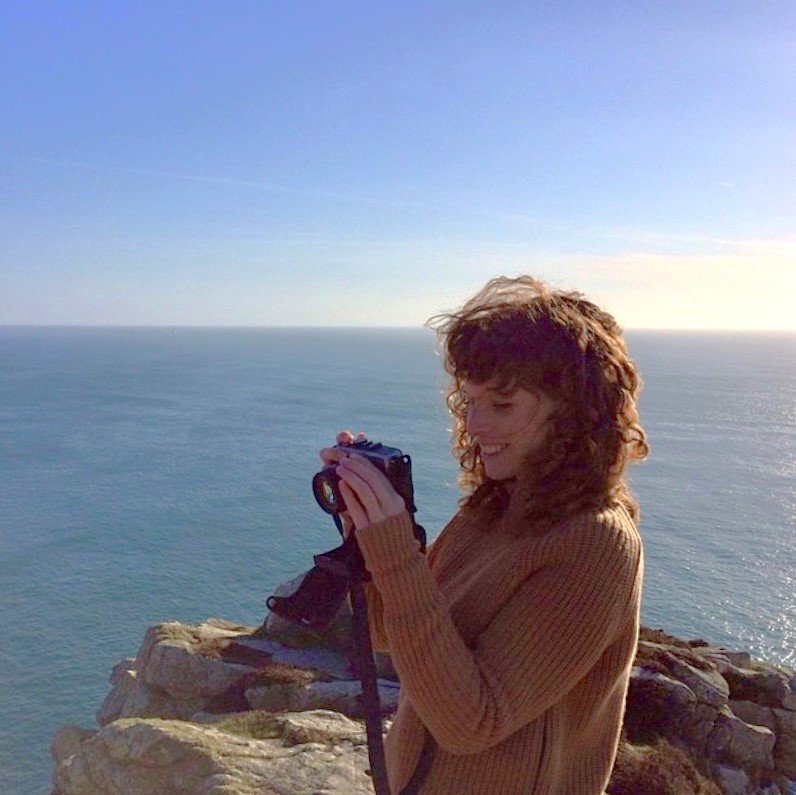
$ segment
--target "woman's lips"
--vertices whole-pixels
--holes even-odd
[[[479,445],[482,456],[492,456],[497,454],[501,452],[509,445],[505,444],[484,444],[482,443]]]

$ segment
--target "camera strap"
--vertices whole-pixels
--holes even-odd
[[[346,539],[340,516],[333,514],[334,523],[344,540],[342,545],[323,554],[314,556],[315,566],[305,576],[296,592],[286,597],[271,596],[267,601],[269,609],[284,618],[319,632],[330,625],[348,594],[351,602],[353,643],[358,677],[362,685],[361,702],[365,719],[370,767],[370,772],[377,795],[389,795],[382,735],[382,719],[375,662],[369,628],[364,584],[371,579],[353,532]],[[408,785],[399,795],[415,795],[430,767],[436,745],[428,732],[419,763]],[[414,521],[414,510],[411,510],[414,536],[419,541],[421,553],[426,551],[426,533],[423,527]]]

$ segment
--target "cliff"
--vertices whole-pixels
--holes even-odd
[[[374,792],[367,771],[367,749],[359,701],[359,683],[353,679],[346,648],[345,616],[325,638],[301,633],[271,616],[266,627],[255,629],[212,618],[195,627],[169,621],[149,629],[135,659],[122,660],[110,674],[111,689],[97,714],[98,729],[67,727],[58,731],[51,745],[55,762],[53,795],[247,795],[333,793],[356,795]],[[796,676],[792,670],[751,659],[748,654],[695,641],[685,642],[658,630],[643,629],[630,687],[622,743],[608,795],[796,795]],[[397,702],[398,686],[387,657],[379,661],[381,697],[387,724]]]

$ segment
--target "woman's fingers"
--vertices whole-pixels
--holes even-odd
[[[339,447],[326,447],[321,449],[319,455],[325,467],[338,462],[341,456],[342,452]],[[348,445],[352,444],[355,438],[353,434],[348,430],[340,431],[336,436],[336,445]]]
[[[328,466],[335,463],[340,459],[341,452],[338,448],[332,447],[330,448],[324,448],[320,450],[319,454],[322,461],[325,466]]]
[[[361,431],[354,436],[352,432],[348,430],[345,430],[338,433],[336,439],[337,444],[349,444],[366,439],[365,433]]]
[[[369,522],[367,514],[354,492],[342,478],[338,485],[347,509],[347,511],[354,528],[363,528],[368,526]],[[346,538],[348,537],[348,532],[345,532]]]
[[[339,432],[336,436],[336,445],[341,445],[348,446],[353,444],[354,442],[366,439],[365,433],[360,431],[355,435],[349,430],[345,430]],[[319,454],[322,461],[327,466],[335,463],[340,460],[342,453],[339,447],[328,447],[322,449]]]
[[[338,467],[338,471],[355,491],[374,522],[400,513],[405,507],[404,501],[387,477],[376,467],[361,456],[351,455],[342,459]]]
[[[378,495],[374,491],[370,483],[363,477],[361,472],[356,471],[352,468],[349,459],[343,459],[340,463],[337,470],[341,479],[355,494],[366,513],[370,524],[377,522],[384,518]]]

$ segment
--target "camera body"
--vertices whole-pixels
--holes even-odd
[[[408,511],[412,513],[416,511],[414,500],[410,457],[403,454],[401,450],[365,439],[361,439],[348,444],[337,444],[337,448],[353,452],[365,458],[384,473],[397,492],[403,497]],[[326,466],[313,477],[312,486],[315,498],[322,510],[333,515],[345,512],[346,506],[339,488],[339,477],[336,463]]]

